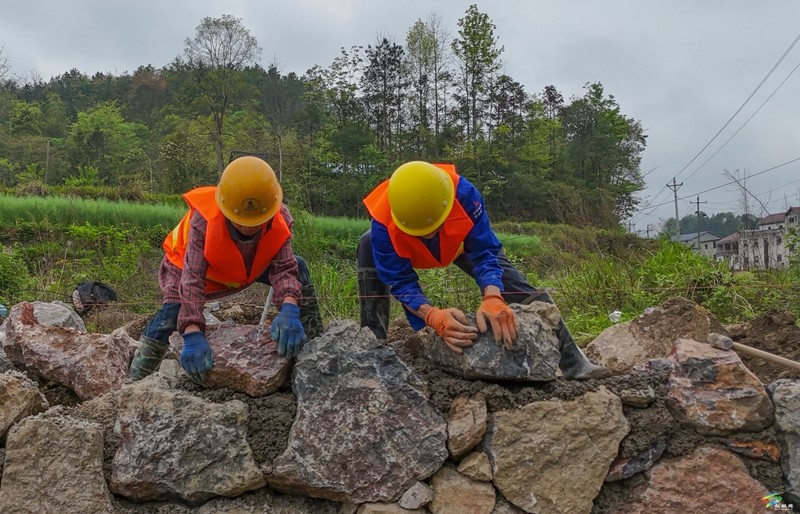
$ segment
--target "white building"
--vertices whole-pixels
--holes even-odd
[[[776,269],[788,267],[790,252],[786,244],[786,238],[789,232],[797,230],[800,225],[800,207],[791,207],[786,212],[769,215],[759,220],[757,228],[753,230],[740,231],[738,241],[738,262],[739,268],[732,266],[732,269]],[[719,260],[733,261],[730,255],[724,248],[714,256]]]

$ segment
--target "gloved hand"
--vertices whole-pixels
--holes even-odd
[[[278,351],[279,355],[291,358],[298,355],[306,338],[305,332],[300,319],[300,311],[298,306],[290,303],[284,303],[281,307],[279,314],[273,320],[271,326],[271,336],[274,341],[278,341]]]
[[[180,361],[181,365],[194,382],[204,382],[207,377],[207,373],[213,366],[213,353],[207,341],[204,336],[203,332],[197,331],[183,334],[184,345],[180,357]]]
[[[482,334],[487,331],[487,319],[491,325],[496,343],[500,343],[502,339],[507,350],[511,348],[517,336],[518,324],[515,314],[499,294],[488,294],[483,297],[483,301],[476,313],[476,320],[478,328]]]
[[[471,346],[477,337],[477,329],[470,325],[463,312],[454,308],[440,309],[433,306],[425,316],[425,321],[426,325],[434,329],[452,351],[459,353],[463,352],[462,348]]]

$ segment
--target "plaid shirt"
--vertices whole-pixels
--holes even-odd
[[[195,324],[205,331],[204,305],[206,301],[228,296],[245,288],[230,288],[207,294],[205,290],[205,280],[208,264],[204,256],[207,222],[199,212],[195,212],[190,219],[189,237],[182,269],[172,264],[165,256],[159,269],[159,281],[164,303],[181,303],[177,329],[181,334],[188,325]],[[273,258],[266,271],[266,278],[274,290],[273,302],[279,310],[287,295],[299,300],[301,296],[301,284],[298,278],[298,268],[291,245],[291,236]],[[229,233],[239,250],[249,275],[260,237],[260,233],[249,239],[245,239],[228,223]],[[283,204],[280,211],[290,230],[292,229],[293,219],[287,207]]]

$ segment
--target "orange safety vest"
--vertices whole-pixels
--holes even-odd
[[[474,225],[456,197],[454,205],[439,232],[440,256],[441,260],[437,260],[419,237],[413,236],[404,232],[397,227],[392,218],[388,198],[388,179],[375,188],[363,201],[369,213],[374,219],[387,227],[390,239],[396,253],[401,257],[409,259],[413,267],[419,269],[437,268],[444,267],[452,263],[463,251],[463,242]],[[454,184],[454,189],[457,189],[460,177],[455,170],[455,165],[435,163],[433,164],[450,175]]]
[[[238,248],[230,236],[225,217],[217,205],[215,198],[216,187],[210,186],[197,188],[185,194],[184,198],[190,208],[176,227],[166,237],[162,245],[170,262],[182,269],[189,236],[190,220],[195,211],[199,212],[207,222],[207,227],[204,250],[204,256],[208,264],[205,286],[206,293],[216,292],[227,288],[241,288],[254,282],[265,270],[283,245],[289,238],[291,233],[279,210],[272,219],[272,223],[263,226],[249,275],[247,273],[244,261]]]

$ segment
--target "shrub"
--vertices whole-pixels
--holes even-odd
[[[15,250],[4,247],[0,247],[0,303],[4,303],[10,306],[20,300],[20,294],[34,287],[35,283],[29,272],[25,263]]]

